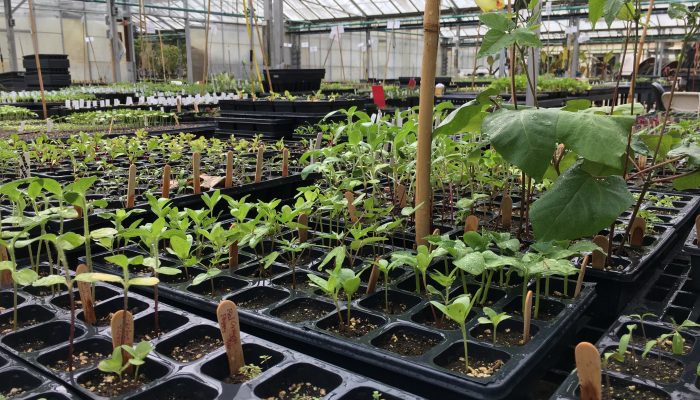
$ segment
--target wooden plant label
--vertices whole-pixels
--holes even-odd
[[[0,285],[3,287],[11,286],[13,282],[12,275],[10,270],[4,270],[0,272]],[[9,258],[7,250],[4,246],[0,245],[0,261],[9,261]]]
[[[233,376],[237,374],[240,369],[245,363],[241,341],[240,329],[239,324],[239,319],[236,305],[231,300],[224,300],[219,305],[216,312],[228,360],[230,375]]]
[[[197,194],[201,193],[201,180],[200,176],[201,162],[201,154],[198,152],[194,152],[192,155],[192,160],[193,180],[192,184],[193,184],[194,193]]]
[[[348,204],[347,205],[349,213],[350,218],[353,223],[356,223],[358,220],[356,208],[354,204],[354,199],[355,201],[354,194],[350,191],[346,191],[344,195],[346,199]]]
[[[577,281],[575,290],[573,298],[577,298],[578,297],[581,291],[584,279],[587,266],[589,262],[589,255],[586,255],[583,260],[581,264],[579,275]]]
[[[136,168],[135,164],[131,164],[129,168],[128,176],[127,195],[127,201],[126,208],[133,208],[135,205],[135,196],[136,174]]]
[[[85,322],[89,325],[94,325],[97,321],[95,312],[94,307],[94,301],[92,297],[92,291],[91,284],[86,282],[78,282],[77,284],[81,303],[84,314],[84,318]],[[86,264],[80,264],[75,271],[77,275],[84,273],[90,272]]]
[[[512,222],[512,211],[513,203],[512,199],[508,194],[502,198],[500,209],[501,215],[501,222],[502,226],[506,229],[510,229]]]
[[[306,228],[299,228],[298,231],[299,241],[300,243],[304,243],[308,241],[308,215],[303,213],[299,215],[298,219],[298,223],[304,226],[306,226]]]
[[[193,104],[193,106],[195,113],[199,113],[199,109],[198,102],[195,101]]]
[[[171,183],[171,167],[168,163],[164,167],[163,171],[162,182],[162,190],[161,197],[164,198],[169,198],[170,189]]]
[[[637,159],[637,163],[638,167],[642,169],[642,170],[646,168],[647,160],[647,156],[640,155]]]
[[[237,267],[239,263],[239,248],[238,243],[237,241],[232,243],[229,247],[229,269],[233,269]],[[233,229],[233,224],[232,227]]]
[[[134,335],[134,323],[133,316],[130,311],[119,310],[113,314],[111,321],[111,329],[113,348],[126,344],[129,345],[133,345]]]
[[[395,191],[396,199],[401,209],[405,208],[407,205],[407,192],[406,187],[402,184],[396,184],[395,187]]]
[[[289,167],[288,162],[289,154],[289,150],[285,147],[282,152],[282,176],[284,177],[288,177],[289,173]]]
[[[315,149],[321,149],[323,140],[323,136],[322,132],[319,132],[316,137],[315,145]]]
[[[224,187],[227,188],[231,188],[233,185],[233,151],[228,151],[226,155],[226,173],[224,183]]]
[[[576,368],[580,386],[580,400],[602,400],[601,372],[601,358],[599,353],[595,346],[587,342],[581,342],[576,346],[575,351]]]
[[[255,179],[255,183],[257,183],[261,182],[262,178],[263,168],[263,164],[264,158],[263,160],[264,152],[264,148],[265,147],[261,146],[258,149],[257,153],[256,168]]]
[[[696,245],[700,247],[700,213],[697,217],[696,215],[695,223],[696,239]]]
[[[592,267],[598,269],[604,269],[606,262],[606,255],[599,251],[594,251],[592,254]],[[605,253],[608,253],[608,246],[609,242],[607,237],[600,235],[598,235],[593,238],[593,243],[602,248]]]
[[[177,113],[181,113],[182,111],[182,107],[181,100],[178,98],[177,97],[176,104]]]
[[[465,233],[466,232],[477,231],[479,226],[479,222],[478,218],[474,215],[470,215],[466,218],[464,228]]]
[[[630,245],[636,247],[642,247],[646,228],[646,221],[640,217],[636,217],[632,225],[630,241]]]
[[[368,295],[374,293],[376,289],[376,287],[380,272],[378,267],[375,263],[372,267],[368,283],[366,294]]]
[[[526,296],[524,313],[523,318],[524,322],[523,329],[523,344],[529,343],[530,338],[532,309],[532,301],[533,293],[530,289]]]

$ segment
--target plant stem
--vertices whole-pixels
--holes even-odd
[[[463,321],[460,325],[463,341],[464,350],[465,368],[465,374],[469,374],[469,370],[468,349],[467,334],[466,325]]]

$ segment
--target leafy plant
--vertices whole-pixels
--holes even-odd
[[[477,321],[481,324],[491,324],[493,327],[493,344],[495,345],[497,341],[497,333],[498,325],[503,321],[512,317],[506,313],[497,313],[492,309],[488,307],[484,307],[483,310],[486,316],[487,317],[479,317]]]
[[[464,348],[465,373],[469,371],[468,345],[466,324],[468,316],[472,309],[481,292],[479,289],[472,298],[467,292],[453,299],[449,305],[445,305],[436,301],[429,301],[433,306],[437,308],[450,319],[457,323],[460,327],[462,335]]]

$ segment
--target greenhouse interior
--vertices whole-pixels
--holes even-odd
[[[0,50],[0,400],[132,399],[137,400],[685,400],[700,398],[700,2],[668,0],[3,0]]]

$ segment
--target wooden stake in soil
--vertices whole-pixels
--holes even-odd
[[[299,242],[303,243],[307,242],[308,238],[308,215],[306,214],[300,214],[298,218],[298,223],[306,227],[307,228],[299,228],[298,230]]]
[[[424,21],[423,25],[424,33],[419,108],[416,177],[416,186],[415,207],[418,207],[415,217],[416,221],[416,245],[426,244],[425,237],[430,234],[432,214],[430,178],[431,168],[431,152],[433,121],[433,113],[435,89],[435,79],[439,34],[440,0],[427,0],[425,4]]]
[[[245,363],[241,341],[241,337],[239,323],[239,319],[236,305],[231,300],[224,300],[219,305],[216,312],[228,360],[230,375],[233,376],[237,375],[240,369]]]
[[[374,293],[376,289],[376,287],[380,272],[378,267],[375,263],[372,267],[370,275],[368,282],[366,294],[368,295]]]
[[[584,279],[587,266],[589,262],[589,257],[590,256],[586,255],[583,260],[581,266],[575,289],[574,296],[572,297],[576,298],[578,297],[581,291]]]
[[[127,201],[126,208],[133,208],[135,205],[135,196],[136,174],[136,168],[135,164],[131,164],[129,168],[128,176],[127,197]]]
[[[321,132],[319,132],[316,137],[315,146],[314,148],[318,150],[319,149],[321,149],[323,141],[323,133]]]
[[[513,203],[512,199],[508,194],[502,198],[500,209],[501,215],[501,224],[504,229],[510,229],[512,222],[512,209]]]
[[[258,183],[262,181],[264,154],[264,146],[261,145],[258,149],[257,153],[256,168],[255,179],[255,183]]]
[[[609,254],[609,243],[607,237],[600,235],[598,235],[593,238],[593,243],[600,247],[603,251],[603,252],[595,250],[592,254],[592,267],[596,269],[602,269],[605,267],[607,255],[602,252]]]
[[[40,89],[40,93],[42,105],[43,116],[44,120],[49,118],[47,110],[42,69],[39,54],[39,46],[38,42],[36,20],[33,0],[29,0],[28,4],[30,21],[31,33],[35,60]]]
[[[171,181],[171,167],[168,163],[164,167],[163,171],[162,184],[162,190],[161,197],[164,198],[169,198],[170,189]]]
[[[231,188],[233,184],[233,151],[228,151],[226,157],[226,171],[224,187],[227,188]]]
[[[601,358],[599,353],[595,346],[587,342],[581,342],[576,346],[575,351],[576,369],[580,384],[580,400],[602,400],[601,372]]]
[[[289,173],[289,168],[288,164],[289,152],[287,148],[285,147],[282,152],[282,176],[284,177],[288,177]]]
[[[84,315],[84,321],[89,325],[95,325],[97,320],[94,308],[94,301],[92,295],[92,288],[90,283],[84,282],[77,282],[78,289]],[[84,273],[89,273],[89,268],[84,264],[80,264],[75,271],[77,275]]]
[[[476,231],[478,230],[479,222],[478,218],[474,215],[470,215],[466,218],[464,228],[464,232],[469,232]]]
[[[193,189],[195,194],[201,193],[201,179],[200,175],[201,163],[201,156],[199,152],[194,152],[192,155],[192,159],[193,181]]]
[[[128,345],[133,345],[134,337],[134,323],[133,316],[130,311],[119,310],[113,314],[110,324],[111,328],[113,348],[115,348],[125,344]]]
[[[4,270],[0,272],[0,286],[5,287],[11,286],[13,282],[12,275],[10,270]],[[5,261],[10,261],[8,255],[7,250],[4,246],[0,245],[0,262]]]
[[[696,245],[700,247],[700,213],[697,217],[696,215],[695,223],[696,239]]]
[[[356,208],[354,204],[355,199],[353,193],[349,191],[346,191],[344,195],[346,200],[347,200],[347,205],[350,218],[353,223],[356,223],[358,220]]]
[[[528,343],[530,339],[532,308],[532,301],[533,293],[530,289],[526,296],[524,313],[523,318],[524,323],[523,328],[523,344]]]
[[[646,227],[646,221],[640,217],[636,217],[632,225],[630,240],[630,245],[636,247],[641,247],[643,244]]]

